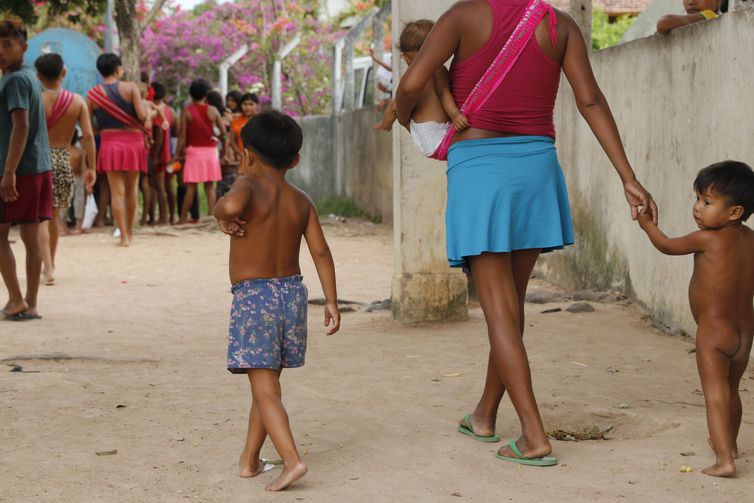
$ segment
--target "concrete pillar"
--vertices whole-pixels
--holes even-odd
[[[462,320],[468,318],[466,277],[461,271],[449,268],[446,255],[444,218],[446,195],[445,163],[424,158],[414,145],[409,134],[401,127],[395,127],[393,135],[394,189],[394,243],[393,314],[397,320],[407,323],[446,320]],[[392,0],[392,38],[396,42],[405,23],[422,18],[436,19],[456,0]],[[398,83],[406,68],[394,48],[393,60],[394,82]]]
[[[570,14],[582,31],[582,32],[587,43],[587,48],[591,50],[591,34],[592,12],[592,0],[570,0]]]

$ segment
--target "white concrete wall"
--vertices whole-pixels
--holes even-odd
[[[681,28],[666,36],[653,36],[592,54],[592,63],[598,80],[612,108],[629,156],[640,180],[653,194],[660,208],[660,228],[673,237],[696,230],[691,214],[694,196],[692,184],[697,172],[708,164],[727,159],[735,159],[754,164],[754,11],[728,13],[718,19]],[[648,308],[651,314],[671,327],[693,334],[696,328],[688,308],[687,288],[693,265],[693,257],[666,257],[655,251],[637,225],[631,221],[619,181],[605,155],[577,110],[570,88],[564,79],[556,111],[557,145],[569,188],[577,234],[577,245],[542,260],[540,268],[549,278],[571,287],[613,288],[623,290]]]
[[[424,158],[414,145],[409,134],[403,128],[395,127],[393,135],[394,191],[394,236],[395,256],[393,291],[393,308],[396,318],[405,322],[413,322],[454,319],[465,319],[467,315],[467,292],[465,275],[448,267],[445,243],[445,229],[444,212],[446,196],[445,163]],[[392,0],[392,39],[397,41],[406,22],[425,18],[436,20],[445,10],[453,4],[455,0]],[[394,67],[396,83],[406,68],[402,62]],[[394,48],[393,61],[400,61],[399,55]]]

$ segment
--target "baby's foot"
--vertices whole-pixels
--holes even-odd
[[[494,420],[485,420],[478,418],[473,412],[469,417],[469,425],[474,434],[481,437],[487,437],[495,434],[495,427]],[[458,421],[458,425],[466,427],[466,419],[465,417]]]
[[[702,473],[712,476],[721,477],[731,477],[735,476],[736,472],[736,468],[733,459],[725,462],[719,462],[712,466],[706,468],[702,470]]]
[[[290,467],[284,466],[282,473],[277,480],[267,485],[265,489],[268,491],[281,491],[303,477],[307,473],[308,469],[304,463],[299,461],[295,466]]]
[[[538,445],[533,445],[529,446],[528,442],[522,437],[516,441],[516,445],[519,450],[526,458],[533,459],[548,456],[552,451],[549,441],[545,439],[545,442]],[[498,454],[505,457],[517,458],[520,457],[516,455],[508,445],[507,445],[498,450]]]
[[[258,475],[262,472],[263,463],[255,456],[251,458],[254,461],[251,461],[249,457],[245,456],[242,454],[239,460],[239,476],[243,478],[250,478],[254,477]]]

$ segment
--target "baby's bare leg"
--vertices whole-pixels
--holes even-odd
[[[739,457],[737,445],[737,439],[740,427],[742,416],[742,404],[739,392],[740,382],[747,367],[749,360],[752,344],[752,337],[742,336],[742,342],[741,347],[731,360],[731,365],[729,379],[729,383],[731,394],[731,432],[735,458]]]
[[[287,413],[282,403],[278,371],[265,369],[254,369],[249,372],[254,400],[259,404],[259,412],[265,429],[282,459],[284,467],[282,472],[278,479],[265,487],[269,491],[278,491],[284,489],[302,477],[307,473],[307,468],[300,458],[291,432]]]
[[[704,469],[702,473],[715,476],[735,476],[734,451],[733,437],[731,433],[731,391],[728,379],[730,374],[731,360],[727,355],[736,352],[737,348],[731,346],[731,329],[707,323],[700,322],[697,334],[696,347],[697,364],[705,399],[709,434],[717,459],[714,465]],[[737,340],[737,333],[732,337]]]

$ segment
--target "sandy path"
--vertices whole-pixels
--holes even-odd
[[[751,501],[754,496],[754,374],[749,370],[742,387],[745,411],[738,479],[717,481],[698,472],[713,460],[706,444],[706,427],[691,341],[661,334],[649,327],[632,306],[597,304],[594,314],[539,313],[548,306],[528,305],[528,344],[538,398],[548,430],[614,426],[608,441],[553,442],[561,464],[551,469],[524,468],[494,460],[495,446],[477,443],[455,432],[454,422],[473,407],[481,386],[486,358],[486,337],[480,309],[472,309],[469,322],[407,327],[393,321],[387,312],[345,314],[343,333],[327,339],[321,329],[321,307],[310,310],[310,348],[306,368],[284,373],[285,398],[310,474],[287,493],[273,496],[262,491],[275,472],[248,481],[236,477],[235,462],[242,445],[248,404],[248,382],[224,370],[227,315],[230,301],[225,236],[199,228],[168,231],[166,236],[145,231],[130,250],[117,249],[104,233],[62,239],[58,285],[41,289],[42,322],[22,324],[0,323],[0,450],[0,501],[145,502],[199,501],[216,502],[275,502],[636,501]],[[327,226],[339,270],[341,297],[367,303],[390,296],[392,236],[386,227]],[[509,403],[503,402],[497,427],[504,438],[517,434],[517,422]],[[309,259],[302,262],[312,298],[321,294]],[[20,357],[63,352],[72,359],[48,360]],[[8,372],[14,362],[35,373]],[[118,450],[117,455],[97,456],[94,451]],[[694,473],[680,474],[681,465],[692,465]],[[276,457],[269,445],[265,455]]]

